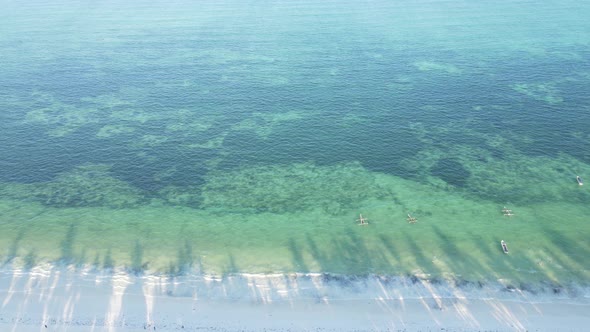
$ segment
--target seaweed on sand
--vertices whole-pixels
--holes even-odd
[[[294,213],[304,210],[319,208],[332,215],[339,215],[344,211],[358,206],[363,200],[390,194],[389,189],[380,187],[371,173],[366,171],[359,164],[350,164],[334,166],[316,166],[312,164],[296,164],[284,166],[265,166],[248,168],[232,172],[215,172],[208,175],[202,190],[203,208],[239,211],[282,213]]]
[[[202,198],[199,186],[181,186],[169,185],[158,191],[159,197],[169,204],[174,205],[178,205],[189,206],[193,207],[200,206]]]
[[[59,175],[53,181],[40,183],[26,184],[8,184],[3,186],[2,191],[7,197],[37,201],[45,205],[55,207],[86,207],[105,206],[113,208],[134,207],[141,203],[144,198],[140,191],[127,183],[111,176],[108,165],[86,165],[77,167],[70,171]]]

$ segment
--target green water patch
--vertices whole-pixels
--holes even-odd
[[[93,97],[84,97],[62,101],[50,93],[36,92],[8,103],[12,107],[22,109],[27,113],[21,114],[19,124],[29,126],[22,130],[34,131],[36,136],[41,131],[47,135],[44,140],[53,138],[70,139],[81,139],[76,134],[84,130],[83,136],[87,139],[98,138],[92,144],[102,147],[112,144],[117,146],[113,150],[133,151],[140,157],[144,157],[148,148],[152,159],[156,159],[171,146],[187,154],[198,153],[203,150],[223,150],[226,136],[232,133],[243,133],[252,134],[264,140],[280,129],[283,124],[315,116],[312,112],[283,109],[261,112],[253,106],[235,105],[227,106],[211,101],[188,108],[165,104],[160,104],[157,100],[158,91],[156,87],[132,88],[123,88],[116,93],[106,94]]]
[[[550,83],[545,84],[545,83],[530,84],[524,83],[521,83],[512,85],[512,89],[536,100],[542,101],[546,102],[550,104],[557,104],[563,102],[563,98],[559,96],[559,92],[556,88],[554,84]]]
[[[286,112],[262,113],[254,112],[251,116],[237,124],[232,126],[232,130],[242,130],[253,131],[262,139],[268,139],[273,130],[277,130],[277,126],[285,122],[296,121],[307,117],[308,118],[312,116],[309,112],[297,111],[288,111]]]
[[[446,73],[447,74],[461,74],[462,70],[452,64],[445,63],[441,63],[429,61],[420,61],[413,64],[419,71],[426,72],[430,71]]]
[[[25,119],[26,123],[40,124],[46,127],[49,135],[59,137],[65,136],[73,132],[90,123],[96,123],[100,114],[96,108],[87,108],[79,107],[56,100],[50,95],[37,93],[33,95],[33,98],[38,97],[40,103],[48,105],[46,107],[38,106],[27,112]]]
[[[93,265],[98,269],[124,267],[132,273],[201,273],[221,275],[231,273],[320,272],[362,275],[370,274],[411,275],[430,278],[454,278],[483,281],[500,279],[512,284],[549,281],[553,283],[586,282],[590,277],[588,260],[590,249],[585,240],[588,235],[586,217],[590,210],[584,205],[561,202],[541,204],[510,204],[515,216],[503,216],[502,206],[493,201],[473,200],[461,192],[381,174],[364,172],[356,166],[342,165],[340,171],[346,170],[355,176],[346,176],[333,169],[323,170],[307,165],[296,165],[288,170],[302,183],[310,185],[305,178],[313,175],[333,180],[328,173],[335,172],[348,181],[353,178],[372,179],[374,188],[388,190],[386,195],[372,193],[335,212],[325,208],[327,189],[314,197],[318,202],[304,200],[298,203],[300,208],[271,211],[265,206],[275,198],[266,197],[266,187],[260,184],[260,192],[249,194],[267,204],[254,205],[254,201],[241,197],[218,196],[200,209],[153,203],[132,208],[80,207],[52,207],[33,202],[0,200],[0,254],[3,262],[25,266],[51,261],[78,266]],[[283,199],[289,198],[297,202],[296,197],[283,194],[303,189],[279,176],[283,170],[256,169],[257,177],[250,168],[228,177],[242,180],[248,176],[269,181],[270,173],[289,184],[273,194]],[[502,239],[508,243],[510,254],[504,254],[499,244]],[[360,213],[368,219],[368,225],[360,226],[357,220]],[[417,218],[416,224],[407,222],[408,213]],[[211,180],[219,189],[220,180]]]
[[[134,108],[123,108],[115,111],[111,114],[112,120],[118,121],[122,121],[128,123],[130,123],[136,126],[139,125],[144,124],[149,121],[157,121],[161,116],[154,112],[147,112],[140,109]]]
[[[162,145],[168,141],[169,137],[161,135],[153,135],[147,134],[149,135],[144,135],[139,138],[138,140],[133,143],[132,142],[133,147],[142,149],[145,148],[156,148]]]
[[[200,135],[207,132],[212,128],[217,125],[220,120],[223,120],[223,117],[205,114],[199,114],[197,110],[181,109],[174,112],[168,112],[168,115],[164,120],[166,132],[173,133],[176,135],[187,136],[191,136]]]
[[[121,125],[106,125],[101,128],[100,129],[96,135],[97,137],[102,138],[109,138],[123,134],[133,133],[132,132],[136,130],[132,127]]]

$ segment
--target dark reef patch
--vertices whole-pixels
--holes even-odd
[[[432,175],[437,177],[449,184],[459,188],[464,188],[466,185],[468,180],[471,175],[470,171],[465,168],[461,163],[453,159],[449,158],[444,158],[446,159],[441,159],[432,167],[430,171]]]

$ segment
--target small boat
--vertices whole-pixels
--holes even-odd
[[[359,225],[368,225],[368,218],[365,218],[361,215],[363,214],[359,214],[360,218],[356,220],[360,222]]]
[[[583,185],[583,182],[580,176],[577,176],[576,179],[578,183],[580,186]]]
[[[503,252],[507,254],[508,253],[508,249],[506,244],[505,241],[501,240],[501,245]]]

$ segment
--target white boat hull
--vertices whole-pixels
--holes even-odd
[[[506,244],[502,239],[501,244],[501,246],[504,253],[508,254],[508,249]]]

